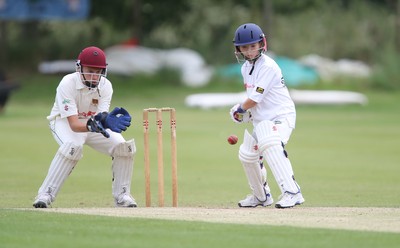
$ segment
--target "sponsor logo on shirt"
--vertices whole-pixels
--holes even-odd
[[[97,105],[98,103],[98,99],[92,99],[92,103],[93,105]]]
[[[283,77],[281,77],[281,84],[286,87],[285,81]]]
[[[93,116],[97,113],[95,112],[90,111],[88,112],[80,112],[78,113],[78,117],[79,119],[86,118]]]
[[[258,87],[256,88],[256,92],[257,92],[261,94],[265,93],[264,92],[264,89],[260,87]]]

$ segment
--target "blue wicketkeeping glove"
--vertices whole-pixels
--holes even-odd
[[[114,110],[109,113],[105,112],[98,114],[94,117],[99,119],[104,128],[108,128],[115,132],[120,133],[127,130],[127,129],[131,124],[131,117],[128,112],[128,111],[123,108],[116,107]]]

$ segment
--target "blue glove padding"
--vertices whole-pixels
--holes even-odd
[[[88,120],[86,125],[88,130],[92,132],[101,133],[104,137],[109,138],[110,136],[108,132],[107,132],[98,118],[96,120],[96,117],[93,118],[93,117]]]
[[[102,112],[104,113],[99,113],[101,120],[101,122],[105,128],[108,128],[115,132],[120,133],[127,130],[127,129],[131,124],[131,117],[127,111],[123,108],[116,107],[113,111],[107,114],[108,113]]]

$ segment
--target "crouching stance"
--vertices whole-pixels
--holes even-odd
[[[135,200],[130,194],[134,157],[136,150],[134,140],[126,141],[121,134],[131,125],[131,117],[127,110],[117,107],[108,113],[113,91],[111,83],[106,77],[106,58],[104,52],[96,47],[87,47],[79,54],[76,66],[76,72],[66,75],[61,81],[57,89],[54,105],[48,118],[53,136],[59,147],[50,165],[47,175],[40,188],[33,204],[34,208],[48,208],[54,201],[63,184],[83,155],[82,151],[84,144],[103,154],[109,155],[112,160],[112,193],[116,207],[137,207]],[[94,172],[98,168],[93,168]]]
[[[270,206],[274,203],[267,181],[267,171],[262,161],[266,161],[282,193],[274,207],[281,208],[287,208],[301,204],[305,201],[298,185],[294,178],[292,166],[285,150],[284,146],[288,141],[295,126],[296,116],[295,106],[285,85],[282,73],[278,65],[271,58],[264,54],[267,49],[267,41],[260,27],[252,23],[242,25],[237,29],[233,40],[235,48],[235,52],[238,62],[243,62],[241,71],[248,98],[243,102],[232,107],[230,114],[233,121],[237,123],[252,122],[254,129],[252,135],[245,129],[243,141],[239,150],[239,157],[248,180],[252,193],[238,203],[240,207]]]

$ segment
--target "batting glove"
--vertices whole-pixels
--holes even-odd
[[[236,104],[236,105],[232,107],[230,111],[230,115],[233,121],[236,123],[251,122],[252,120],[252,116],[250,111],[242,109],[240,104]]]

